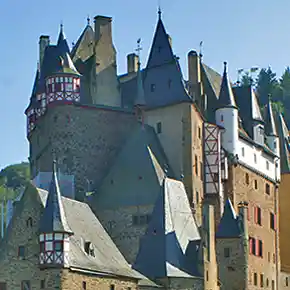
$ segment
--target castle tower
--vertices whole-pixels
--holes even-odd
[[[50,187],[48,194],[45,208],[42,216],[40,222],[39,234],[40,252],[39,257],[40,265],[44,267],[49,265],[50,266],[64,266],[68,264],[69,242],[69,237],[73,234],[67,222],[64,211],[61,195],[57,178],[56,169],[56,161],[53,164],[53,170],[52,179]]]
[[[232,89],[228,78],[227,71],[227,64],[225,61],[224,66],[224,70],[220,92],[219,96],[219,100],[218,107],[215,114],[216,116],[216,122],[220,127],[224,128],[224,132],[222,132],[222,146],[230,153],[234,155],[238,153],[238,111]]]
[[[269,99],[267,105],[265,109],[265,127],[266,141],[269,147],[273,152],[279,156],[280,156],[280,152],[279,139],[277,132],[276,126],[273,114],[271,101],[269,97]]]

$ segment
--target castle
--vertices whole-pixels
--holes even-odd
[[[51,44],[49,36],[41,36],[39,40],[39,61],[29,105],[26,110],[32,184],[28,186],[15,207],[6,234],[0,243],[0,289],[149,289],[188,289],[225,290],[288,289],[290,273],[290,253],[288,247],[288,210],[290,203],[287,189],[290,171],[289,154],[289,132],[282,115],[273,112],[270,99],[267,107],[261,110],[255,91],[252,87],[233,86],[229,80],[225,62],[222,76],[203,63],[202,55],[193,50],[188,53],[188,81],[183,77],[178,60],[173,51],[172,39],[167,33],[159,10],[157,25],[147,64],[142,68],[138,54],[130,53],[127,58],[127,74],[117,75],[116,54],[112,37],[112,21],[110,17],[96,16],[93,28],[89,22],[71,50],[61,27],[56,45]],[[71,182],[74,194],[63,186],[65,180]]]

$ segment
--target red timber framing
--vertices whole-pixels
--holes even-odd
[[[219,206],[220,214],[222,214],[224,202],[224,197],[222,184],[222,163],[221,140],[221,134],[220,129],[217,125],[206,122],[205,121],[203,127],[204,135],[203,133],[204,139],[204,195],[206,199],[211,200],[215,200],[218,202],[214,204]],[[225,168],[227,167],[223,164]]]

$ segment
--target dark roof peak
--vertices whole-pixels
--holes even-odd
[[[268,96],[268,102],[265,109],[265,117],[264,115],[265,121],[265,131],[266,135],[271,136],[278,136],[275,122],[274,118],[272,105],[270,96]]]
[[[67,222],[63,206],[62,201],[60,190],[58,182],[56,165],[56,161],[53,161],[52,179],[51,182],[45,207],[43,214],[40,221],[40,233],[51,233],[55,232],[73,234]]]
[[[57,43],[57,46],[60,51],[61,54],[68,53],[70,53],[70,50],[64,33],[63,24],[60,25],[60,30]]]
[[[230,82],[228,77],[227,70],[227,62],[224,62],[224,69],[219,96],[219,101],[218,108],[229,107],[237,108],[234,96]]]

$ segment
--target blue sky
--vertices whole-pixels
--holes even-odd
[[[290,41],[289,22],[290,0],[284,0],[275,1],[269,0],[247,0],[239,1],[225,0],[221,1],[209,0],[198,1],[188,0],[134,0],[79,1],[73,0],[52,0],[41,3],[37,0],[1,0],[0,5],[0,33],[1,37],[0,54],[0,86],[1,94],[0,119],[2,130],[0,142],[0,169],[9,164],[27,160],[29,148],[26,139],[26,120],[24,114],[30,95],[38,58],[38,39],[41,34],[49,34],[53,43],[57,39],[60,22],[63,22],[66,36],[70,43],[75,42],[85,26],[88,14],[91,18],[99,14],[113,17],[113,38],[117,50],[118,68],[119,73],[124,73],[126,69],[126,55],[136,49],[136,40],[141,36],[143,49],[141,56],[143,63],[146,62],[157,20],[157,6],[160,1],[163,13],[162,17],[168,33],[172,36],[174,53],[179,56],[183,71],[187,76],[186,61],[186,55],[190,49],[197,49],[201,40],[205,43],[203,48],[204,62],[218,71],[222,70],[224,60],[228,61],[231,78],[235,81],[237,76],[237,70],[241,68],[247,69],[253,66],[264,67],[270,65],[279,76],[290,61]]]

